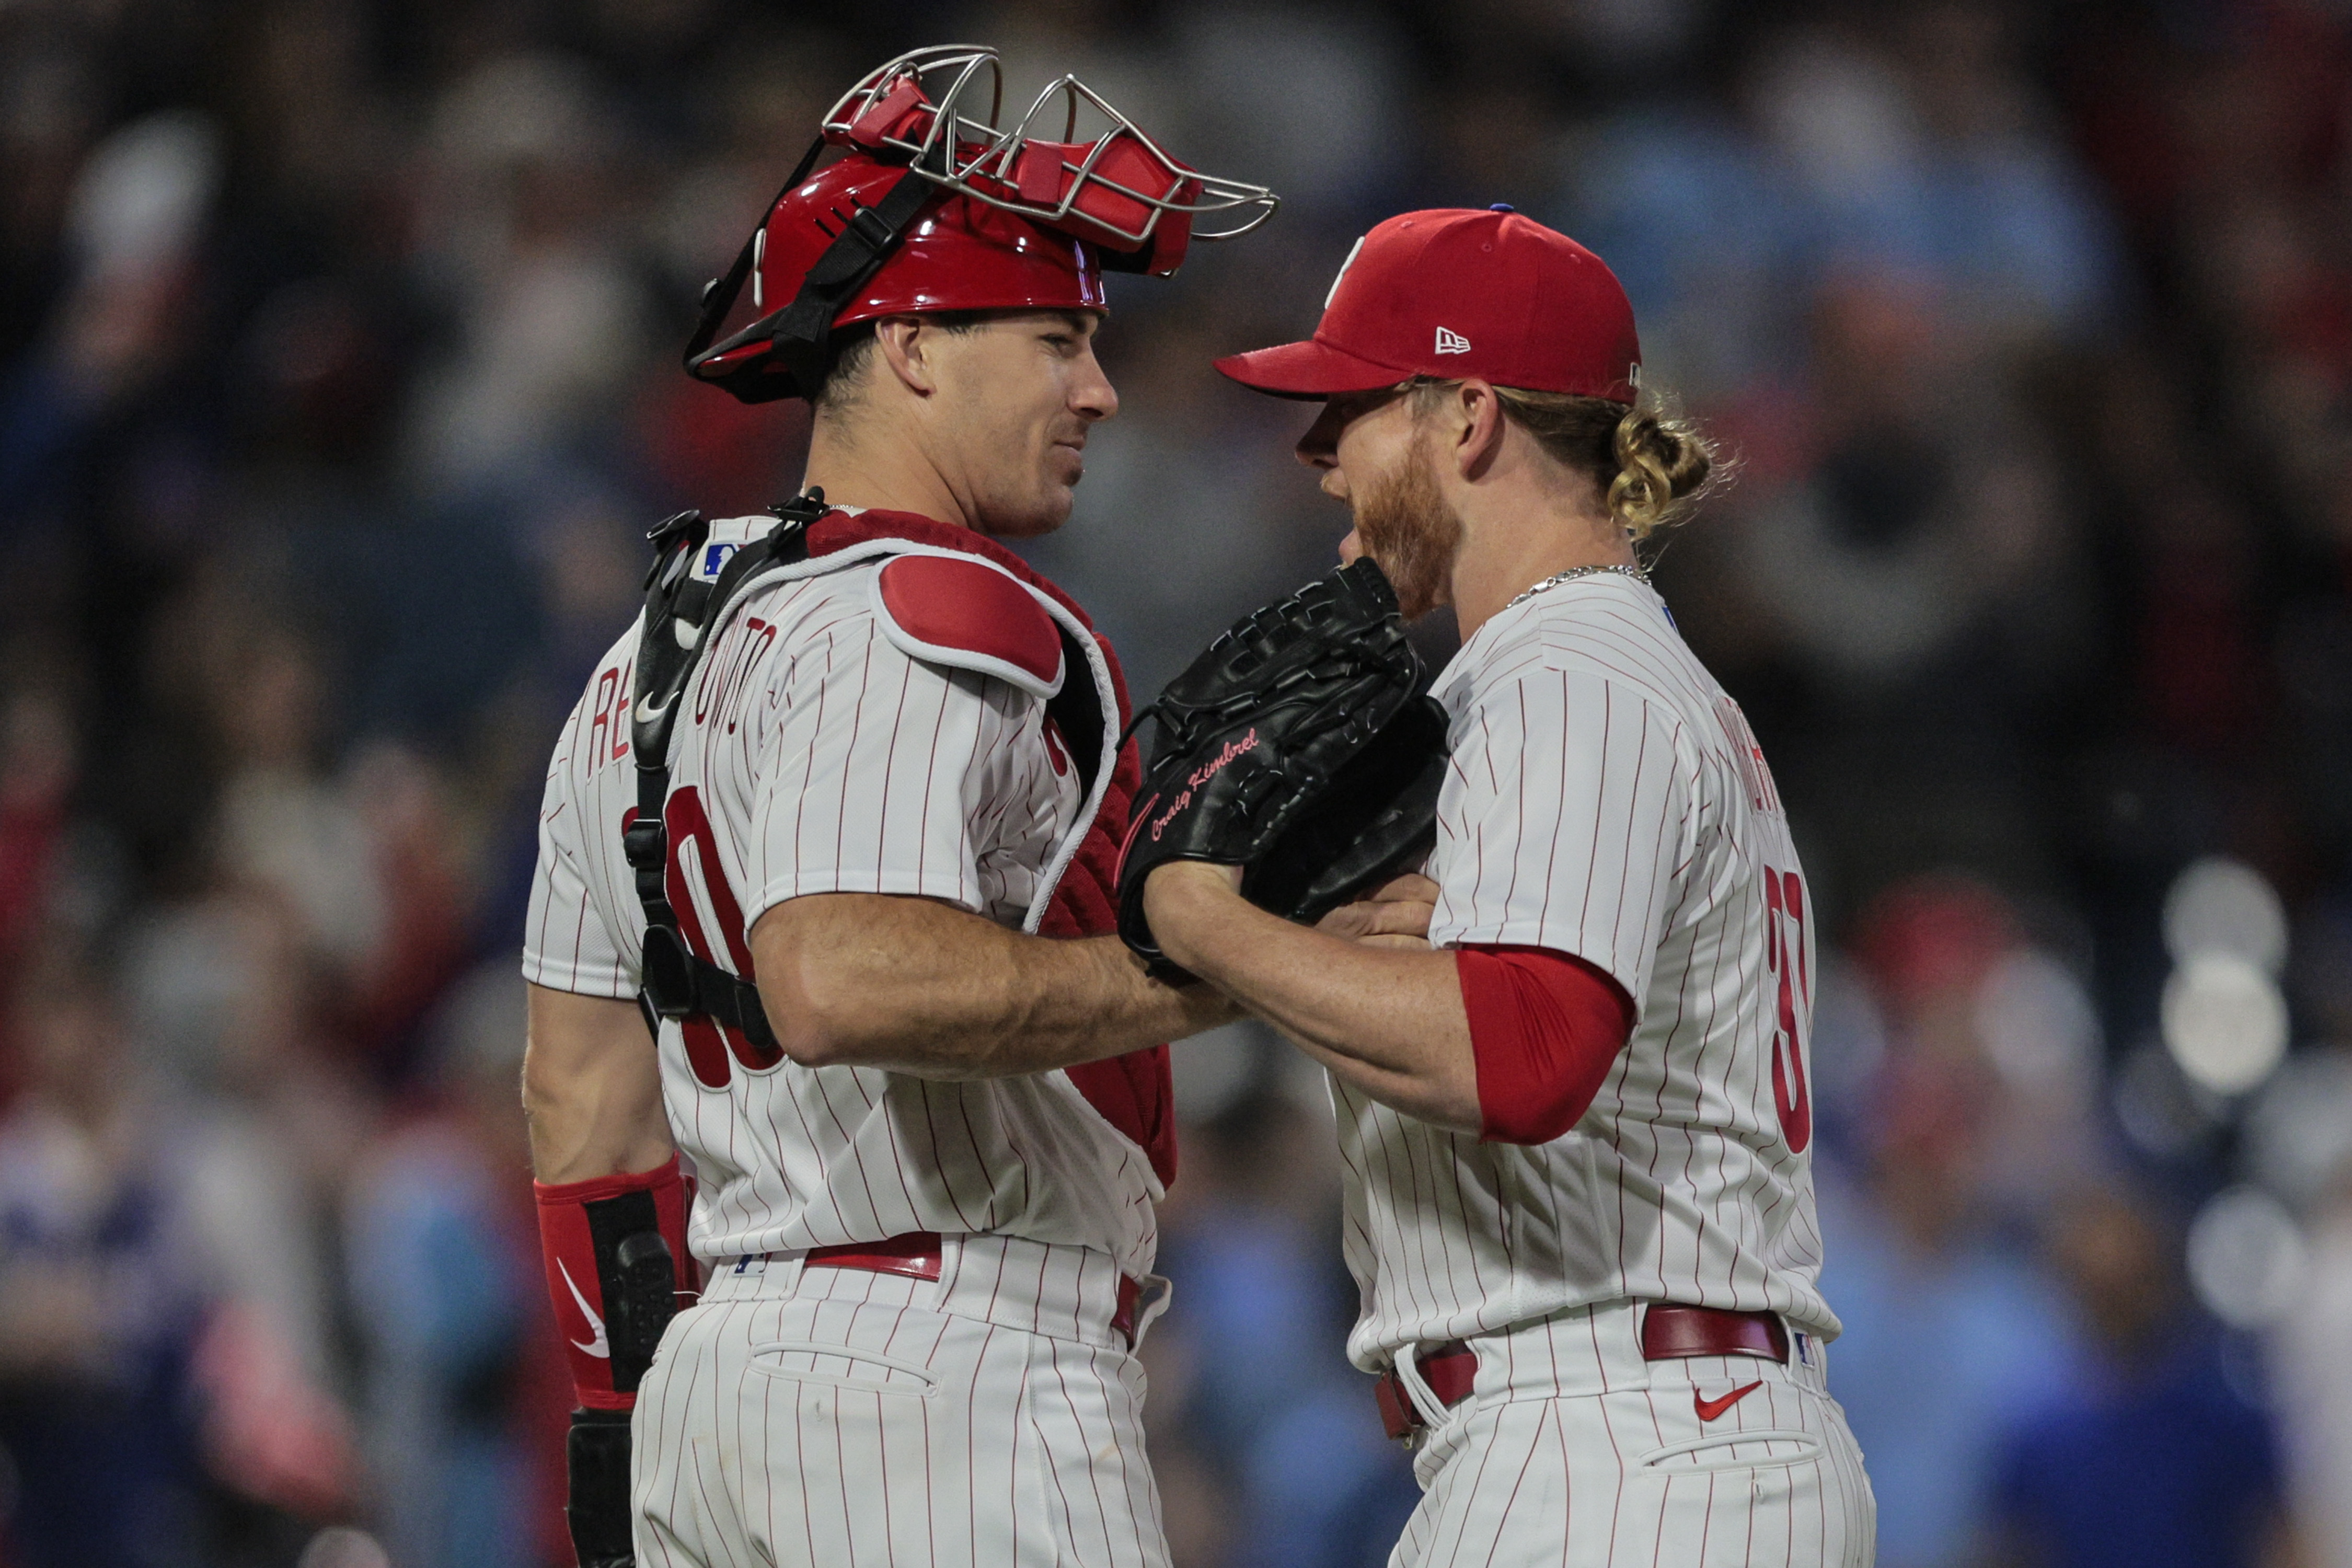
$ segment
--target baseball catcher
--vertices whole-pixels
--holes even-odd
[[[805,493],[757,518],[675,517],[657,530],[644,614],[603,658],[564,730],[549,773],[524,970],[531,989],[526,1080],[548,1279],[577,1384],[570,1518],[582,1564],[1071,1564],[1155,1568],[1168,1558],[1139,1417],[1143,1379],[1131,1351],[1162,1304],[1153,1212],[1176,1163],[1166,1042],[1234,1016],[1218,992],[1159,981],[1117,936],[1116,865],[1139,775],[1118,659],[1077,604],[996,542],[1064,523],[1091,426],[1118,405],[1094,353],[1106,268],[1172,275],[1192,241],[1243,233],[1274,208],[1269,192],[1191,170],[1072,78],[1003,123],[993,53],[958,46],[893,60],[846,93],[730,269],[709,287],[688,371],[748,402],[803,397],[814,407]]]

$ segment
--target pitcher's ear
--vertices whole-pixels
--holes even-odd
[[[1479,378],[1467,378],[1457,384],[1445,407],[1457,422],[1453,456],[1458,471],[1464,479],[1475,479],[1483,475],[1501,452],[1506,418],[1502,404],[1492,384]]]

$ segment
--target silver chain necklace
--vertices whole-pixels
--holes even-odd
[[[1507,610],[1556,585],[1570,580],[1596,574],[1612,574],[1629,577],[1645,586],[1651,586],[1648,572],[1640,565],[1582,565],[1559,573],[1528,588],[1507,602],[1504,608]]]

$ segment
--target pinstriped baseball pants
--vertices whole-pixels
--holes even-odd
[[[1707,1357],[1646,1363],[1638,1355],[1634,1308],[1623,1303],[1579,1310],[1470,1342],[1481,1360],[1475,1388],[1429,1436],[1414,1463],[1425,1495],[1390,1560],[1391,1568],[1869,1568],[1874,1558],[1875,1507],[1858,1447],[1826,1384],[1820,1341],[1805,1339],[1805,1359],[1784,1365],[1746,1357]]]
[[[937,1309],[939,1284],[898,1277],[793,1265],[738,1278],[722,1269],[698,1304],[675,1319],[641,1387],[633,1430],[636,1558],[642,1568],[828,1568],[1167,1567],[1167,1552],[1140,1424],[1144,1380],[1139,1362],[1107,1327],[1076,1339]]]

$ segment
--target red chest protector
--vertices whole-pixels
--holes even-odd
[[[888,541],[978,557],[1049,598],[1076,622],[1086,640],[1056,622],[1066,650],[1063,689],[1047,705],[1087,784],[1108,769],[1100,805],[1057,883],[1037,929],[1042,936],[1065,938],[1111,934],[1117,927],[1116,867],[1141,766],[1134,745],[1098,749],[1087,740],[1087,714],[1099,733],[1105,685],[1113,712],[1109,733],[1123,733],[1131,713],[1117,657],[1074,600],[1011,552],[982,535],[914,514],[870,510],[856,512],[788,509],[776,530],[736,552],[714,583],[698,583],[676,564],[694,559],[708,528],[696,514],[682,514],[655,532],[659,557],[648,584],[646,619],[641,635],[635,748],[640,777],[638,822],[655,825],[650,834],[633,826],[624,839],[649,918],[644,968],[647,1012],[678,1018],[701,1017],[772,1040],[749,975],[735,977],[694,957],[675,937],[676,920],[660,890],[662,804],[667,795],[667,733],[696,658],[742,585],[772,568],[856,549],[861,555],[888,556]],[[1177,1147],[1169,1047],[1161,1045],[1065,1070],[1093,1109],[1144,1151],[1163,1186],[1175,1180]],[[661,619],[690,621],[696,629],[688,637],[669,636]],[[1098,655],[1106,679],[1098,685],[1088,647]],[[687,650],[672,658],[654,655],[682,645]]]

